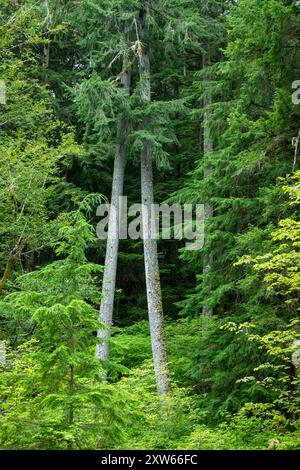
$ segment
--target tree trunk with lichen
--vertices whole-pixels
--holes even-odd
[[[102,293],[100,309],[100,322],[106,327],[99,329],[97,335],[99,342],[96,347],[96,357],[100,360],[105,361],[108,359],[109,351],[110,330],[112,325],[117,266],[119,242],[119,232],[121,212],[120,208],[121,198],[123,194],[124,178],[126,159],[124,137],[126,130],[127,122],[125,118],[121,118],[118,124],[117,133],[117,143],[114,164],[111,203],[108,226],[108,235],[106,249],[105,267],[104,271],[102,287]],[[131,77],[130,71],[126,70],[121,77],[121,82],[125,90],[129,96]]]
[[[142,203],[142,222],[146,284],[147,291],[148,313],[150,326],[153,360],[157,388],[159,395],[164,396],[170,392],[170,382],[163,324],[163,311],[157,248],[157,241],[152,235],[152,227],[155,222],[155,217],[151,210],[153,202],[153,180],[152,157],[152,147],[150,141],[144,140],[141,155],[141,181]],[[149,49],[148,42],[147,11],[147,2],[144,2],[139,15],[139,24],[140,38],[142,45],[139,59],[141,87],[141,98],[143,102],[151,102]],[[145,118],[144,123],[146,130],[149,125],[149,119]]]
[[[206,165],[205,159],[213,150],[213,142],[210,136],[209,122],[210,114],[210,108],[212,101],[210,86],[211,86],[211,76],[206,72],[203,79],[205,87],[203,102],[204,115],[203,116],[203,156],[205,165],[204,178],[208,178],[211,174],[212,170],[210,165]],[[211,267],[213,259],[212,252],[205,254],[203,258],[203,279],[204,287],[207,287],[209,280],[209,274],[211,271]],[[204,228],[207,229],[207,223],[213,216],[213,207],[209,202],[205,201],[204,208]],[[208,42],[205,46],[205,50],[203,54],[203,66],[204,72],[210,65],[211,60],[210,53],[210,47]],[[202,315],[205,317],[211,317],[213,314],[213,310],[209,305],[204,303],[202,310]]]

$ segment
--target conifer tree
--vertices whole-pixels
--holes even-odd
[[[109,348],[108,341],[112,324],[117,267],[118,251],[122,212],[122,206],[121,199],[123,195],[124,180],[124,176],[126,164],[126,149],[125,144],[127,128],[127,119],[123,117],[118,122],[116,151],[115,155],[113,175],[111,202],[108,226],[108,234],[106,250],[105,265],[102,286],[102,292],[100,310],[100,321],[106,328],[99,329],[97,336],[101,341],[96,348],[96,357],[104,361],[108,360]],[[120,80],[127,94],[130,93],[131,72],[128,68],[128,64],[125,63]]]
[[[152,345],[153,360],[158,392],[161,396],[169,393],[170,382],[164,332],[163,319],[163,312],[159,269],[157,249],[157,242],[153,235],[153,227],[155,223],[153,211],[153,172],[152,149],[151,143],[144,137],[141,155],[141,180],[142,202],[142,224],[144,251],[144,257],[148,307],[148,312]],[[141,99],[147,105],[151,100],[150,65],[149,50],[148,15],[149,5],[147,1],[142,1],[138,22],[139,39],[141,42],[141,50],[139,58],[140,80],[140,87]],[[147,124],[149,117],[144,117],[144,124],[147,132]]]
[[[203,102],[204,115],[203,116],[203,158],[205,167],[204,172],[204,178],[208,177],[212,171],[211,167],[206,164],[205,160],[213,150],[213,143],[211,135],[210,137],[209,120],[210,106],[212,105],[211,88],[211,80],[209,74],[208,68],[211,64],[211,58],[210,43],[208,40],[204,46],[203,59],[203,67],[204,77],[203,79],[205,88]],[[203,283],[207,283],[207,277],[211,271],[212,255],[212,251],[208,255],[204,255],[203,260]],[[213,216],[213,208],[211,204],[206,201],[204,211],[204,230],[207,230],[207,224]],[[202,313],[205,317],[211,317],[213,312],[211,308],[204,302]]]
[[[98,326],[98,314],[96,306],[99,297],[95,274],[101,270],[101,266],[87,262],[85,251],[94,240],[93,228],[87,223],[80,209],[67,217],[60,233],[61,240],[55,244],[55,252],[60,259],[42,268],[19,277],[18,282],[19,290],[8,295],[0,303],[1,314],[12,321],[17,321],[19,317],[35,331],[31,338],[21,337],[17,350],[10,352],[6,367],[1,372],[0,390],[1,398],[1,419],[0,430],[1,442],[6,448],[75,449],[109,446],[110,439],[122,435],[123,413],[126,406],[126,396],[118,393],[113,387],[102,381],[103,372],[101,363],[94,357],[94,350],[97,339],[94,333]],[[81,205],[86,208],[90,203],[90,198]]]

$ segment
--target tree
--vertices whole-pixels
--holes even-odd
[[[60,211],[56,211],[54,193],[59,187],[62,194],[68,185],[62,176],[70,165],[70,159],[83,156],[83,150],[75,141],[73,129],[68,125],[62,132],[62,124],[57,118],[53,110],[53,97],[40,75],[42,67],[39,54],[35,54],[33,45],[44,46],[45,40],[42,35],[39,10],[31,17],[31,5],[26,5],[20,12],[15,5],[4,5],[3,12],[9,26],[1,23],[1,57],[0,74],[6,85],[7,97],[6,104],[1,105],[0,114],[1,155],[0,168],[1,172],[0,183],[1,194],[0,205],[2,216],[0,269],[1,268],[0,291],[2,295],[15,270],[17,264],[19,268],[29,269],[39,251],[46,248],[53,239],[58,225],[54,221]],[[15,20],[9,21],[9,12],[16,14]]]
[[[117,267],[118,252],[122,210],[121,197],[123,196],[124,176],[126,161],[125,137],[127,130],[127,119],[123,117],[118,123],[116,152],[114,164],[112,188],[111,202],[108,226],[108,233],[105,262],[104,274],[102,284],[102,293],[100,309],[100,322],[106,326],[106,328],[99,329],[97,336],[101,341],[96,348],[96,358],[107,361],[109,353],[109,345],[108,341],[112,324]],[[124,65],[125,70],[122,74],[120,79],[127,94],[130,94],[130,70],[127,70],[127,64]]]
[[[42,268],[18,278],[18,290],[8,295],[1,301],[0,308],[1,314],[12,321],[22,317],[23,322],[29,324],[34,333],[29,340],[25,336],[16,350],[9,354],[7,363],[1,373],[0,391],[1,395],[1,411],[2,417],[0,427],[1,442],[6,448],[21,449],[25,448],[60,449],[105,448],[122,436],[122,428],[125,423],[124,412],[129,402],[127,398],[102,380],[103,371],[101,363],[94,357],[94,350],[97,339],[94,333],[98,326],[97,312],[98,290],[95,275],[103,268],[87,261],[85,254],[87,248],[94,239],[93,229],[86,221],[81,211],[70,213],[61,230],[61,240],[55,244],[56,255],[61,258]]]
[[[205,254],[213,249],[214,256],[209,277],[209,284],[203,283],[202,260],[198,253],[184,253],[183,258],[198,275],[195,289],[187,293],[187,300],[180,302],[183,314],[190,316],[200,313],[206,303],[213,309],[215,318],[198,345],[194,364],[191,368],[196,383],[209,397],[202,405],[208,407],[210,416],[216,416],[225,409],[235,411],[246,401],[262,401],[270,399],[269,391],[256,384],[236,383],[244,377],[243,370],[251,371],[264,360],[265,351],[257,350],[255,343],[247,343],[246,338],[237,337],[219,329],[225,321],[254,322],[263,334],[276,330],[290,315],[289,307],[261,283],[258,273],[243,266],[232,266],[244,254],[255,257],[269,252],[271,243],[270,235],[279,220],[286,218],[288,209],[276,180],[292,170],[295,150],[290,144],[298,133],[299,107],[293,105],[291,98],[291,84],[296,77],[295,70],[299,70],[299,59],[293,55],[291,47],[294,43],[299,7],[287,2],[274,2],[238,1],[226,15],[227,34],[224,58],[210,68],[213,101],[209,123],[215,147],[205,163],[212,168],[211,174],[204,178],[204,163],[201,156],[181,193],[181,200],[189,198],[202,202],[208,200],[214,205],[214,215],[206,232]],[[196,75],[194,87],[201,97],[202,85],[196,82],[204,77],[201,72]]]
[[[273,247],[272,251],[261,256],[253,257],[245,255],[238,261],[237,265],[251,265],[252,269],[260,274],[268,289],[274,291],[276,295],[283,298],[290,311],[289,318],[275,330],[260,335],[255,329],[255,324],[247,323],[239,325],[229,323],[226,327],[239,334],[245,334],[250,341],[258,344],[261,350],[266,351],[268,361],[259,365],[254,371],[255,376],[246,377],[242,380],[249,383],[255,382],[272,391],[274,398],[268,409],[280,410],[286,418],[295,421],[299,418],[299,375],[298,371],[300,355],[299,315],[299,293],[300,289],[299,260],[300,224],[296,213],[290,217],[280,221],[277,228],[271,235]],[[283,191],[289,196],[289,203],[292,210],[298,207],[300,200],[300,171],[284,179]]]
[[[138,101],[135,94],[132,100],[129,118],[133,131],[129,134],[128,139],[135,153],[143,147],[141,155],[142,165],[142,200],[146,199],[143,192],[147,191],[146,197],[149,208],[153,200],[152,151],[151,147],[154,143],[157,154],[162,148],[162,144],[153,132],[156,123],[152,120],[151,131],[147,123],[148,117],[144,118],[145,108],[144,102],[150,101],[148,90],[150,83],[147,69],[149,61],[142,44],[148,44],[149,38],[143,35],[144,26],[144,18],[139,18],[144,7],[137,9],[135,4],[126,6],[125,12],[123,2],[117,2],[112,5],[112,10],[118,12],[117,21],[122,31],[121,36],[112,32],[113,40],[106,37],[106,31],[102,33],[101,40],[111,44],[114,52],[110,67],[116,69],[116,64],[120,62],[119,59],[123,57],[123,70],[118,72],[114,82],[125,80],[130,75],[123,72],[128,71],[128,66],[133,66],[138,60],[141,74],[139,85],[142,99]],[[148,288],[149,319],[152,326],[151,330],[153,341],[154,364],[157,371],[158,389],[164,394],[168,387],[166,356],[163,334],[162,317],[162,310],[156,242],[155,240],[144,240],[145,249],[146,277]],[[115,227],[110,220],[109,225],[106,271],[104,275],[103,288],[103,297],[101,305],[101,313],[100,317],[109,328],[105,330],[99,330],[98,335],[106,341],[100,345],[96,354],[103,359],[107,359],[108,353],[108,339],[110,335],[110,328],[112,323],[113,303],[117,262],[118,240],[112,234],[119,224],[117,219]],[[117,126],[123,137],[122,148],[120,148],[119,136],[117,136],[117,152],[121,151],[123,162],[118,157],[115,161],[117,170],[121,161],[119,176],[114,174],[112,201],[114,207],[118,210],[119,204],[116,197],[121,195],[124,175],[124,164],[126,143],[124,133],[124,117],[122,117],[122,110],[118,109],[119,122]],[[94,113],[89,105],[85,110],[83,105],[80,109],[82,114],[89,118],[90,122]],[[94,83],[94,87],[90,89],[92,95],[95,95],[95,86],[97,78],[87,80]],[[155,130],[162,141],[166,138],[162,134],[160,127]],[[145,132],[148,136],[149,142],[142,137]],[[84,89],[81,89],[81,96],[84,97]],[[156,114],[161,114],[161,110],[156,109]],[[103,100],[97,107],[103,107]],[[78,99],[82,104],[82,97]],[[111,211],[112,218],[115,212]],[[133,44],[129,39],[134,39]],[[100,8],[102,14],[107,17]],[[118,11],[121,7],[121,15]],[[130,60],[130,55],[134,57]]]
[[[207,41],[205,49],[203,52],[203,66],[204,76],[203,81],[206,88],[203,100],[203,107],[204,111],[203,120],[203,157],[204,161],[213,150],[213,142],[211,136],[210,137],[209,121],[210,108],[212,104],[211,89],[211,77],[210,79],[208,68],[211,64],[211,54],[209,41]],[[203,283],[207,282],[207,277],[211,271],[212,253],[210,253],[203,257]],[[204,210],[204,230],[207,230],[207,224],[213,216],[213,208],[210,203],[206,202]],[[203,307],[202,314],[207,317],[211,317],[213,312],[211,308],[205,303]],[[208,177],[211,174],[212,170],[209,165],[204,171],[204,178]]]
[[[148,306],[148,311],[152,344],[153,361],[156,378],[157,387],[159,395],[168,395],[170,388],[170,383],[166,349],[165,343],[163,321],[163,313],[159,270],[157,250],[157,242],[153,235],[153,228],[155,223],[153,211],[153,181],[152,158],[152,148],[151,144],[146,137],[143,141],[143,147],[141,153],[141,179],[142,201],[142,226],[144,250],[144,257],[146,281]],[[141,6],[138,26],[139,36],[138,40],[141,40],[141,50],[139,59],[140,77],[140,86],[141,100],[147,103],[151,101],[150,69],[149,48],[148,23],[148,2],[144,1]],[[146,131],[147,127],[148,117],[145,117],[144,122]]]
[[[109,353],[109,341],[111,334],[113,315],[119,244],[119,235],[121,211],[121,197],[123,196],[124,178],[127,156],[129,98],[131,83],[130,43],[129,38],[132,27],[131,23],[132,19],[131,5],[125,7],[123,0],[119,0],[110,3],[109,8],[106,1],[96,3],[91,2],[87,5],[76,5],[75,15],[70,19],[82,33],[92,21],[93,26],[89,40],[79,34],[77,39],[82,55],[91,56],[93,60],[83,61],[81,79],[75,88],[77,111],[81,121],[86,125],[86,133],[84,139],[92,154],[95,150],[93,146],[96,140],[97,159],[101,160],[103,149],[110,155],[114,146],[114,163],[111,190],[111,200],[108,227],[104,274],[102,284],[102,293],[99,318],[102,327],[98,329],[98,338],[102,339],[96,346],[96,357],[101,360],[107,362]],[[94,48],[100,48],[101,56],[94,56]],[[118,24],[117,29],[111,21],[112,16]],[[103,159],[108,160],[107,153]]]

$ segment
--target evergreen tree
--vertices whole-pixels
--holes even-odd
[[[88,262],[85,256],[85,250],[94,237],[91,228],[85,220],[81,212],[77,211],[69,216],[70,220],[68,225],[64,225],[61,230],[62,240],[56,243],[56,253],[61,259],[31,273],[18,277],[19,291],[10,294],[1,301],[1,313],[10,321],[22,321],[29,324],[34,333],[29,340],[24,337],[17,349],[9,354],[7,364],[1,375],[2,418],[0,427],[1,441],[5,448],[19,448],[75,449],[95,447],[102,448],[110,445],[111,439],[116,443],[117,435],[122,435],[122,427],[126,421],[124,413],[128,403],[126,396],[121,395],[110,385],[103,383],[101,365],[94,355],[96,339],[95,332],[98,326],[97,313],[98,291],[94,276],[102,267]]]

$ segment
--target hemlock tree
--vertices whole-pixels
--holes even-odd
[[[21,318],[31,325],[34,332],[31,339],[23,341],[16,350],[8,354],[7,364],[2,370],[0,379],[1,413],[0,433],[2,445],[6,448],[22,449],[27,448],[60,449],[106,448],[121,438],[126,419],[130,416],[129,404],[130,398],[102,380],[103,369],[101,363],[94,357],[94,350],[97,339],[94,333],[98,326],[98,312],[96,307],[99,296],[95,274],[103,268],[87,261],[85,253],[87,248],[94,240],[93,230],[79,210],[69,214],[61,231],[61,240],[55,244],[56,255],[61,258],[44,267],[18,278],[18,286],[19,290],[8,295],[0,303],[0,311],[2,315],[16,321]]]
[[[147,292],[148,310],[154,367],[158,392],[161,396],[168,394],[170,390],[170,382],[166,349],[163,322],[163,312],[159,269],[157,249],[157,243],[153,229],[155,225],[153,206],[154,201],[153,191],[152,146],[146,135],[143,141],[143,147],[141,153],[141,180],[142,202],[142,228],[143,238],[145,271]],[[148,19],[148,14],[149,2],[143,0],[139,14],[138,23],[139,38],[141,42],[141,50],[139,54],[140,84],[140,89],[141,99],[146,104],[151,101],[150,67],[149,48]],[[146,133],[148,120],[152,118],[147,116],[143,119]]]
[[[299,72],[299,56],[293,54],[292,49],[299,26],[299,7],[293,2],[278,1],[262,2],[241,0],[232,7],[227,19],[228,43],[224,52],[224,60],[211,68],[213,99],[211,114],[211,131],[216,145],[209,159],[213,172],[203,181],[203,166],[200,159],[192,179],[187,184],[186,191],[209,196],[214,206],[215,215],[210,225],[206,246],[214,246],[214,258],[210,275],[210,285],[204,290],[201,263],[191,256],[188,262],[201,274],[196,288],[182,305],[185,313],[191,315],[202,310],[204,302],[208,300],[215,314],[210,333],[199,342],[194,367],[198,385],[208,394],[208,404],[211,415],[216,416],[222,410],[236,411],[244,401],[265,401],[270,399],[269,392],[258,384],[238,382],[244,375],[245,368],[250,372],[264,360],[255,350],[253,343],[247,343],[241,336],[233,337],[218,328],[224,321],[252,321],[266,333],[275,329],[291,315],[290,307],[276,298],[273,292],[260,283],[258,275],[244,266],[232,266],[245,252],[254,258],[258,255],[262,256],[270,251],[270,234],[279,220],[285,218],[286,208],[276,179],[292,171],[295,151],[290,144],[299,131],[299,106],[293,105],[291,98],[291,85]],[[207,369],[207,362],[213,365]],[[209,353],[210,344],[213,352]]]
[[[205,243],[203,248],[194,252],[183,252],[182,259],[187,261],[194,269],[197,264],[202,272],[199,276],[199,288],[202,292],[201,307],[196,309],[205,317],[212,317],[213,310],[209,296],[211,271],[213,260],[214,244],[211,240],[210,230],[213,214],[213,202],[211,197],[209,180],[212,175],[213,169],[211,162],[215,139],[214,128],[216,124],[212,119],[214,80],[214,71],[222,56],[221,48],[225,41],[225,22],[229,3],[218,0],[206,0],[200,3],[193,1],[185,2],[179,7],[174,16],[167,22],[167,37],[171,31],[184,58],[186,81],[182,86],[182,93],[188,96],[189,103],[192,108],[190,115],[190,124],[194,124],[195,142],[198,151],[194,158],[198,161],[196,173],[190,174],[176,196],[171,199],[183,203],[198,203],[204,204]],[[199,181],[196,187],[196,174]],[[170,8],[174,2],[169,0]],[[191,311],[195,308],[193,304]]]
[[[210,107],[212,105],[211,86],[211,80],[208,68],[211,64],[211,59],[210,42],[207,40],[203,54],[203,68],[204,76],[203,81],[206,88],[204,91],[203,104],[204,113],[203,116],[203,158],[205,167],[204,172],[204,178],[207,178],[211,174],[212,170],[210,166],[205,163],[205,160],[213,150],[213,141],[210,135],[209,121]],[[211,265],[213,257],[212,252],[203,256],[203,282],[204,284],[208,282],[207,278],[211,270]],[[204,230],[207,230],[207,224],[213,216],[213,208],[211,203],[205,201],[204,216]],[[202,310],[202,314],[207,317],[211,317],[214,311],[205,302]]]
[[[83,35],[77,38],[82,54],[88,56],[89,60],[84,59],[81,75],[85,78],[79,82],[76,91],[77,110],[81,120],[86,124],[85,142],[90,146],[91,138],[100,142],[100,152],[105,145],[105,150],[110,154],[115,144],[114,163],[107,237],[104,275],[102,283],[102,291],[99,320],[104,327],[98,328],[97,337],[102,340],[97,344],[95,353],[98,360],[107,361],[109,354],[109,341],[111,334],[113,315],[118,256],[120,219],[121,213],[120,199],[123,195],[124,177],[127,155],[129,98],[131,85],[131,54],[130,33],[133,27],[132,20],[133,16],[131,4],[125,5],[123,0],[117,0],[109,4],[105,1],[91,2],[87,5],[81,4],[77,5],[74,17],[70,19],[76,23],[79,17],[79,30],[84,31],[92,22],[93,28],[88,39]],[[94,48],[100,48],[101,55],[95,55]],[[117,28],[111,21],[112,17],[117,22]]]
[[[161,128],[157,128],[158,140],[152,131],[156,124],[152,122],[151,132],[148,128],[148,117],[143,118],[143,113],[147,113],[146,105],[150,99],[150,93],[149,60],[144,47],[148,47],[147,27],[144,18],[144,5],[128,4],[125,9],[123,2],[115,2],[109,11],[115,14],[121,33],[112,31],[112,37],[107,37],[107,31],[103,31],[98,38],[99,43],[109,44],[109,49],[112,55],[109,68],[111,73],[115,73],[114,83],[122,81],[128,91],[130,77],[129,68],[138,62],[140,69],[140,81],[134,83],[136,89],[141,90],[141,101],[134,95],[131,106],[131,125],[134,129],[129,138],[132,143],[132,147],[136,152],[139,147],[137,143],[143,140],[141,156],[142,165],[142,201],[146,198],[148,207],[153,202],[152,147],[154,141],[157,149],[163,148],[159,139],[167,141]],[[153,354],[159,393],[166,394],[169,387],[168,370],[163,332],[162,315],[162,307],[156,241],[150,239],[145,241],[145,264],[148,299],[149,320],[151,325],[151,334],[153,345]],[[103,344],[98,346],[96,352],[97,357],[104,360],[108,359],[108,342],[112,320],[118,247],[119,243],[116,231],[119,225],[119,220],[113,220],[115,212],[111,211],[111,216],[109,221],[105,271],[102,290],[103,295],[100,310],[100,319],[108,328],[98,330],[98,337],[104,340]],[[115,163],[112,192],[112,204],[117,210],[117,219],[119,205],[118,198],[122,194],[125,163],[126,136],[124,131],[126,126],[126,121],[119,108],[116,112],[118,116],[116,143]],[[95,122],[95,112],[91,109],[90,104],[94,99],[98,83],[106,77],[102,75],[97,78],[94,73],[92,78],[87,80],[80,85],[78,99],[81,113],[89,120],[89,126]],[[111,16],[104,9],[104,3],[97,6],[90,3],[89,8],[93,9],[107,20],[109,29]],[[109,100],[103,106],[104,98],[100,103],[95,105],[97,110],[110,107]],[[124,70],[120,71],[116,68],[122,57]],[[85,98],[87,89],[85,84],[89,89],[88,107]],[[162,114],[158,107],[155,111],[157,115]],[[114,100],[113,95],[108,95],[110,99]],[[107,90],[112,86],[107,83]],[[89,71],[91,65],[86,65]],[[97,65],[92,70],[97,71]],[[146,135],[146,139],[140,137]],[[163,115],[167,114],[164,109]]]
[[[96,357],[103,361],[107,361],[109,353],[109,344],[110,332],[112,325],[117,268],[120,230],[122,212],[121,197],[123,196],[124,178],[126,163],[126,150],[125,143],[127,128],[127,119],[123,117],[119,121],[117,125],[117,143],[114,164],[111,201],[109,216],[107,239],[105,263],[104,273],[102,283],[102,292],[100,308],[100,322],[105,325],[105,329],[99,328],[97,335],[100,340],[96,347]],[[130,92],[131,71],[125,65],[125,69],[122,73],[120,80],[127,94],[131,93]]]

